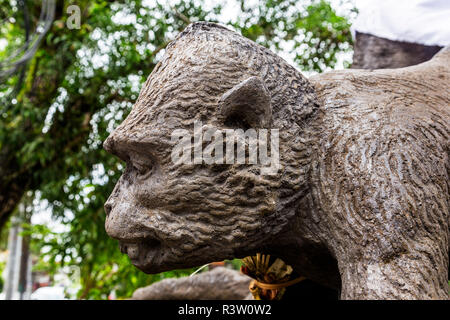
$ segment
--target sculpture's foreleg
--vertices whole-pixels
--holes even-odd
[[[357,261],[347,262],[341,269],[341,276],[342,284],[341,299],[443,299],[449,299],[449,290],[447,274],[443,269],[448,268],[448,263],[442,254],[435,252],[415,251],[417,252],[408,252],[400,254],[388,261]],[[416,243],[411,246],[421,247],[421,243]]]

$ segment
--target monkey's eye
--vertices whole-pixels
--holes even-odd
[[[151,163],[147,164],[133,163],[133,167],[139,176],[139,177],[144,178],[148,177],[152,172],[153,170],[153,166]]]

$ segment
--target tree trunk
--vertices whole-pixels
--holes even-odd
[[[29,272],[28,272],[30,253],[30,235],[22,235],[22,241],[20,261],[19,282],[18,287],[20,296],[20,300],[24,300],[25,296],[24,295],[27,290],[27,285],[28,279],[27,279]],[[26,207],[24,204],[23,209],[24,209],[22,213],[24,217],[23,222],[30,224],[30,217],[26,211]]]
[[[2,185],[0,188],[0,230],[1,230],[17,206],[26,190],[26,185],[28,184],[21,181],[16,181],[9,184]],[[20,178],[16,180],[21,180]]]

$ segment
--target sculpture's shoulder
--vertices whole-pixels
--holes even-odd
[[[354,217],[364,217],[364,222],[379,219],[380,224],[388,226],[387,221],[392,221],[406,237],[422,237],[424,233],[409,236],[410,222],[406,213],[432,216],[437,223],[431,223],[427,230],[433,230],[432,234],[441,234],[439,230],[448,228],[448,174],[450,170],[449,153],[450,121],[449,70],[442,55],[427,63],[402,69],[368,70],[344,70],[321,74],[310,78],[320,102],[320,122],[316,127],[323,127],[313,161],[314,193],[324,212],[333,216],[335,221],[340,221],[336,217],[340,215],[347,225],[355,225]],[[398,238],[384,243],[378,242],[379,234],[372,239],[382,256],[390,256]],[[390,231],[387,227],[379,232],[389,238]]]

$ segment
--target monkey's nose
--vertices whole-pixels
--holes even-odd
[[[106,202],[104,205],[104,209],[107,217],[108,217],[112,209],[112,204],[110,202]]]
[[[111,135],[107,137],[107,138],[103,143],[103,147],[107,152],[112,153],[113,153],[114,145],[114,140],[112,136],[113,135]]]

